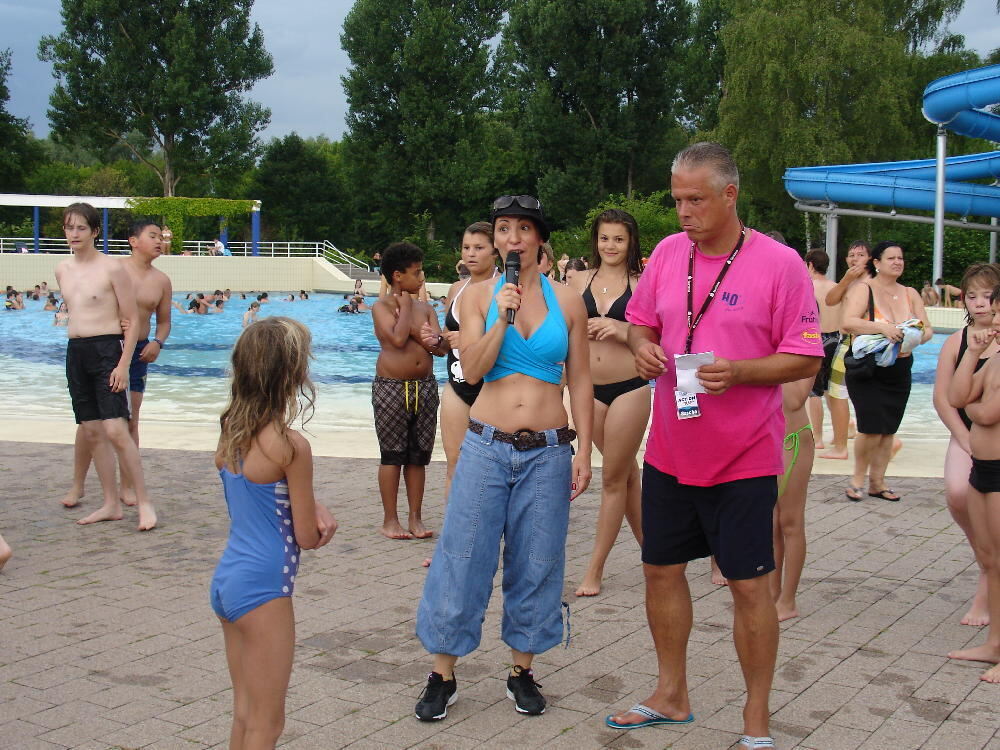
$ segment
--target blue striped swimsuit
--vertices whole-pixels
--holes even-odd
[[[295,541],[287,481],[283,480],[259,485],[222,467],[220,473],[231,524],[228,542],[213,576],[210,593],[212,607],[219,617],[232,622],[272,599],[292,596],[301,551]]]

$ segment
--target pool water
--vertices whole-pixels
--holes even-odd
[[[272,303],[263,305],[258,316],[285,315],[305,323],[312,331],[314,361],[311,372],[318,393],[316,414],[309,426],[320,429],[351,429],[371,427],[370,385],[379,351],[370,313],[348,314],[336,312],[344,302],[343,295],[317,294],[291,303],[279,300],[288,293],[274,293]],[[227,370],[232,346],[241,331],[242,318],[251,300],[231,299],[221,314],[187,315],[173,310],[171,335],[158,361],[150,366],[143,418],[194,424],[215,422],[227,399]],[[44,302],[27,300],[25,311],[0,312],[0,413],[16,416],[72,417],[64,371],[66,328],[52,326],[54,313],[43,311]],[[936,334],[931,341],[916,350],[913,371],[914,385],[900,433],[915,438],[939,438],[948,435],[933,409],[931,397],[937,359],[946,334]],[[444,358],[435,358],[435,374],[442,385],[446,379]],[[186,307],[185,294],[176,294],[173,298]]]
[[[227,371],[232,346],[242,329],[242,318],[251,301],[233,298],[220,314],[188,315],[173,310],[171,336],[157,361],[150,366],[142,418],[201,424],[216,421],[228,397]],[[263,305],[258,316],[284,315],[305,323],[312,331],[314,361],[310,372],[317,388],[317,410],[309,428],[337,429],[371,427],[370,385],[379,351],[370,313],[348,314],[336,312],[345,301],[342,295],[319,294],[293,302],[279,301],[280,293],[270,293],[276,301]],[[27,300],[25,311],[0,312],[0,412],[10,415],[68,417],[72,415],[64,373],[66,328],[52,326],[54,313],[43,311],[44,302]],[[444,358],[435,358],[435,373],[442,384],[446,378]],[[185,307],[188,302],[182,293],[173,298]]]

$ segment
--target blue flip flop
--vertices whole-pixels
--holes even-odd
[[[681,725],[690,723],[694,721],[694,715],[690,714],[686,719],[672,719],[642,704],[636,704],[625,713],[634,713],[644,717],[643,721],[632,724],[621,724],[614,721],[611,715],[607,716],[605,721],[606,725],[614,729],[623,730],[628,730],[645,727],[659,725]]]

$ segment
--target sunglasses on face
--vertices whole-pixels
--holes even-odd
[[[502,210],[510,207],[515,203],[522,208],[528,210],[541,210],[541,205],[538,199],[529,195],[506,195],[498,198],[493,202],[492,207],[494,211]]]

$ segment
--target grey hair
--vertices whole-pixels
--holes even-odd
[[[712,173],[714,186],[721,192],[727,185],[732,184],[739,189],[739,172],[733,157],[727,149],[718,143],[710,142],[700,142],[688,146],[676,155],[671,167],[671,174],[681,170],[689,170],[707,167]]]

